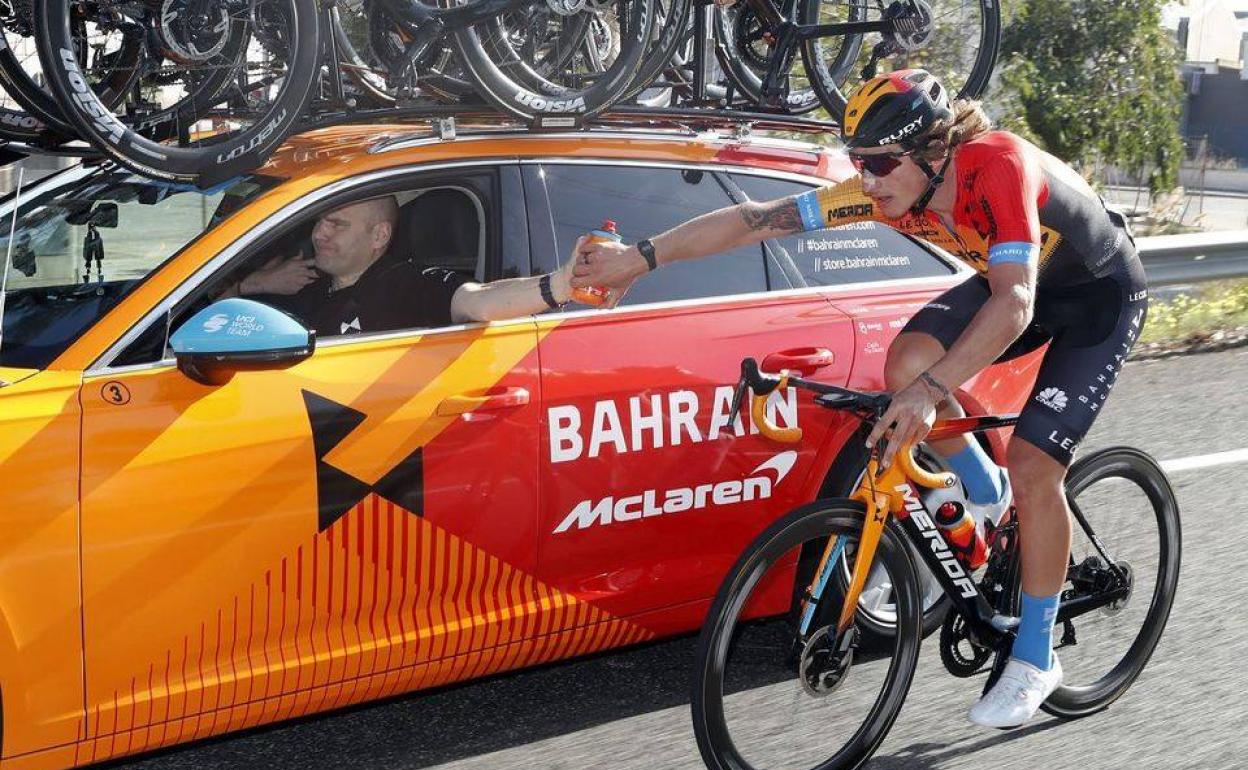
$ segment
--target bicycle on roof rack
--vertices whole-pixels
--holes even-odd
[[[31,10],[42,72],[63,118],[77,134],[119,162],[148,176],[211,185],[261,164],[288,135],[306,125],[319,113],[367,106],[481,97],[499,110],[546,127],[572,125],[579,116],[596,114],[616,100],[633,81],[654,22],[653,0],[465,0],[441,9],[417,0],[144,0],[37,0]],[[126,98],[109,100],[115,89],[95,90],[119,66],[128,72]],[[138,51],[119,63],[128,41],[137,41]],[[183,109],[170,115],[166,102],[178,101]],[[194,93],[212,95],[188,102]]]
[[[993,0],[975,0],[978,18],[939,12],[947,0],[804,0],[747,0],[739,11],[716,10],[716,50],[728,85],[709,84],[710,6],[701,0],[443,0],[444,8],[412,0],[0,0],[0,79],[16,104],[0,104],[0,136],[47,147],[81,137],[119,163],[149,176],[209,186],[260,165],[289,134],[327,123],[396,117],[411,108],[437,104],[484,105],[543,130],[575,129],[617,103],[635,99],[645,108],[663,101],[645,97],[670,90],[680,107],[744,108],[749,113],[795,114],[821,103],[837,117],[848,72],[877,33],[863,69],[924,65],[959,84],[959,93],[978,93],[993,64],[998,26]],[[796,102],[790,92],[792,66],[799,43],[812,77]],[[690,65],[692,73],[684,88],[667,76]],[[749,13],[758,23],[725,21]],[[28,52],[37,41],[37,68]],[[968,34],[980,43],[961,46]]]
[[[986,86],[996,59],[1000,33],[999,9],[993,0],[889,0],[741,0],[730,6],[706,0],[657,0],[657,23],[652,46],[626,99],[648,107],[704,107],[798,115],[824,107],[835,121],[841,118],[848,89],[879,72],[920,66],[934,72],[955,96],[976,98]]]
[[[788,767],[827,770],[860,767],[886,737],[907,695],[917,663],[921,639],[921,598],[914,555],[935,575],[952,605],[939,635],[941,659],[948,671],[962,678],[988,672],[985,691],[995,682],[1010,654],[1021,592],[1019,525],[1013,509],[990,531],[985,562],[977,566],[926,508],[927,490],[955,485],[954,475],[929,470],[906,445],[884,469],[874,449],[867,459],[861,480],[851,498],[818,500],[775,521],[747,547],[725,577],[705,619],[697,648],[692,703],[694,730],[703,759],[712,770]],[[1129,447],[1112,447],[1087,455],[1072,466],[1065,481],[1075,537],[1054,631],[1066,679],[1041,708],[1057,717],[1078,718],[1103,709],[1126,692],[1146,665],[1164,630],[1179,578],[1181,540],[1178,504],[1164,472],[1150,456]],[[766,419],[769,393],[792,386],[815,393],[818,405],[854,416],[868,426],[879,420],[890,402],[886,394],[862,393],[792,376],[762,374],[753,359],[745,359],[733,406],[734,419],[748,388],[751,392],[751,417],[764,435],[778,441],[800,441],[799,428],[779,428]],[[1013,425],[1016,416],[984,416],[937,422],[929,439]],[[879,586],[888,586],[895,631],[869,646],[862,631],[881,596]]]

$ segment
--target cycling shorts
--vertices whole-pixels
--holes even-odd
[[[1069,465],[1076,449],[1090,429],[1146,319],[1148,301],[1144,273],[1138,259],[1131,259],[1111,275],[1078,285],[1038,290],[1032,324],[999,358],[998,362],[1022,356],[1048,344],[1035,384],[1021,413],[1013,435],[1034,445],[1064,465]],[[902,332],[923,332],[937,339],[947,351],[960,336],[991,294],[988,281],[979,274],[940,295],[912,317]]]

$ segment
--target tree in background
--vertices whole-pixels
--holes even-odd
[[[1161,0],[1023,0],[1004,29],[999,87],[986,99],[1005,127],[1020,129],[1058,157],[1086,169],[1098,163],[1109,163],[1137,176],[1147,173],[1148,188],[1155,193],[1175,187],[1182,154],[1180,119],[1184,95],[1179,75],[1180,55],[1176,44],[1161,24]],[[1021,113],[1011,115],[1011,102],[1015,102]]]

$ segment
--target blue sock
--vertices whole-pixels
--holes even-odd
[[[964,483],[971,501],[978,504],[991,504],[1000,501],[1004,493],[1004,489],[1000,476],[1000,469],[976,441],[971,441],[967,448],[947,458],[948,464]]]
[[[1022,660],[1046,671],[1051,668],[1052,641],[1051,637],[1059,604],[1060,594],[1043,597],[1034,597],[1023,591],[1022,596],[1022,610],[1020,622],[1012,652],[1012,657]]]

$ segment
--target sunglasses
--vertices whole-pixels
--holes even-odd
[[[887,176],[902,164],[900,159],[913,153],[907,152],[872,154],[861,154],[849,153],[848,157],[855,168],[860,174],[866,172],[877,178]]]

